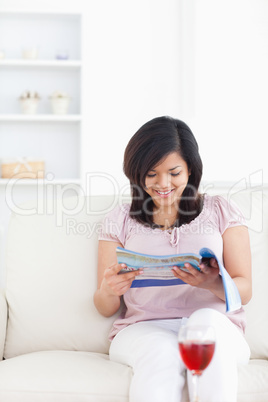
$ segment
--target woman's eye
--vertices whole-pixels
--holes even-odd
[[[171,176],[176,177],[174,176],[178,176],[181,172],[177,172],[179,173],[171,173]]]
[[[156,174],[149,174],[148,172],[147,177],[150,177],[151,178],[156,176]]]

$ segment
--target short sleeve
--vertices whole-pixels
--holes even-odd
[[[129,205],[120,205],[116,207],[111,211],[107,213],[102,222],[101,225],[98,238],[100,240],[119,242],[124,246],[126,237],[127,226],[127,222],[129,217]]]
[[[245,218],[242,212],[235,202],[231,200],[228,200],[221,196],[214,196],[214,208],[215,218],[217,222],[220,233],[223,234],[226,229],[237,226],[247,226]]]

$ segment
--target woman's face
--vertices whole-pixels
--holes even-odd
[[[145,181],[146,188],[144,189],[151,197],[156,207],[164,208],[163,207],[178,205],[178,202],[187,184],[190,173],[188,169],[187,164],[177,151],[170,154],[162,160],[151,170],[147,174]]]

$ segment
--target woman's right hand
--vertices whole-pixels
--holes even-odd
[[[116,263],[104,270],[103,279],[100,288],[100,290],[108,295],[115,296],[122,296],[131,286],[134,279],[139,275],[143,273],[141,269],[125,273],[118,274],[122,269],[127,266],[124,264],[120,264]]]
[[[98,250],[98,288],[94,295],[94,302],[97,309],[104,317],[109,317],[116,313],[120,309],[121,301],[121,296],[130,288],[132,283],[136,276],[141,274],[143,270],[132,271],[125,273],[119,274],[120,270],[127,266],[117,263],[116,248],[120,246],[122,248],[122,244],[117,242],[100,240]]]

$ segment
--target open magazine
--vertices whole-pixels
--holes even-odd
[[[126,268],[122,269],[119,273],[123,273],[143,268],[143,274],[136,277],[131,287],[166,286],[175,285],[182,285],[186,283],[177,278],[173,275],[172,268],[175,265],[185,269],[184,264],[187,262],[200,271],[199,264],[207,259],[214,258],[217,260],[222,278],[225,293],[226,305],[226,311],[229,312],[235,311],[241,307],[241,299],[237,288],[234,282],[224,267],[213,252],[207,248],[202,248],[199,252],[199,254],[194,254],[160,255],[148,255],[135,252],[119,247],[117,247],[116,251],[118,263],[122,263],[126,264]]]

